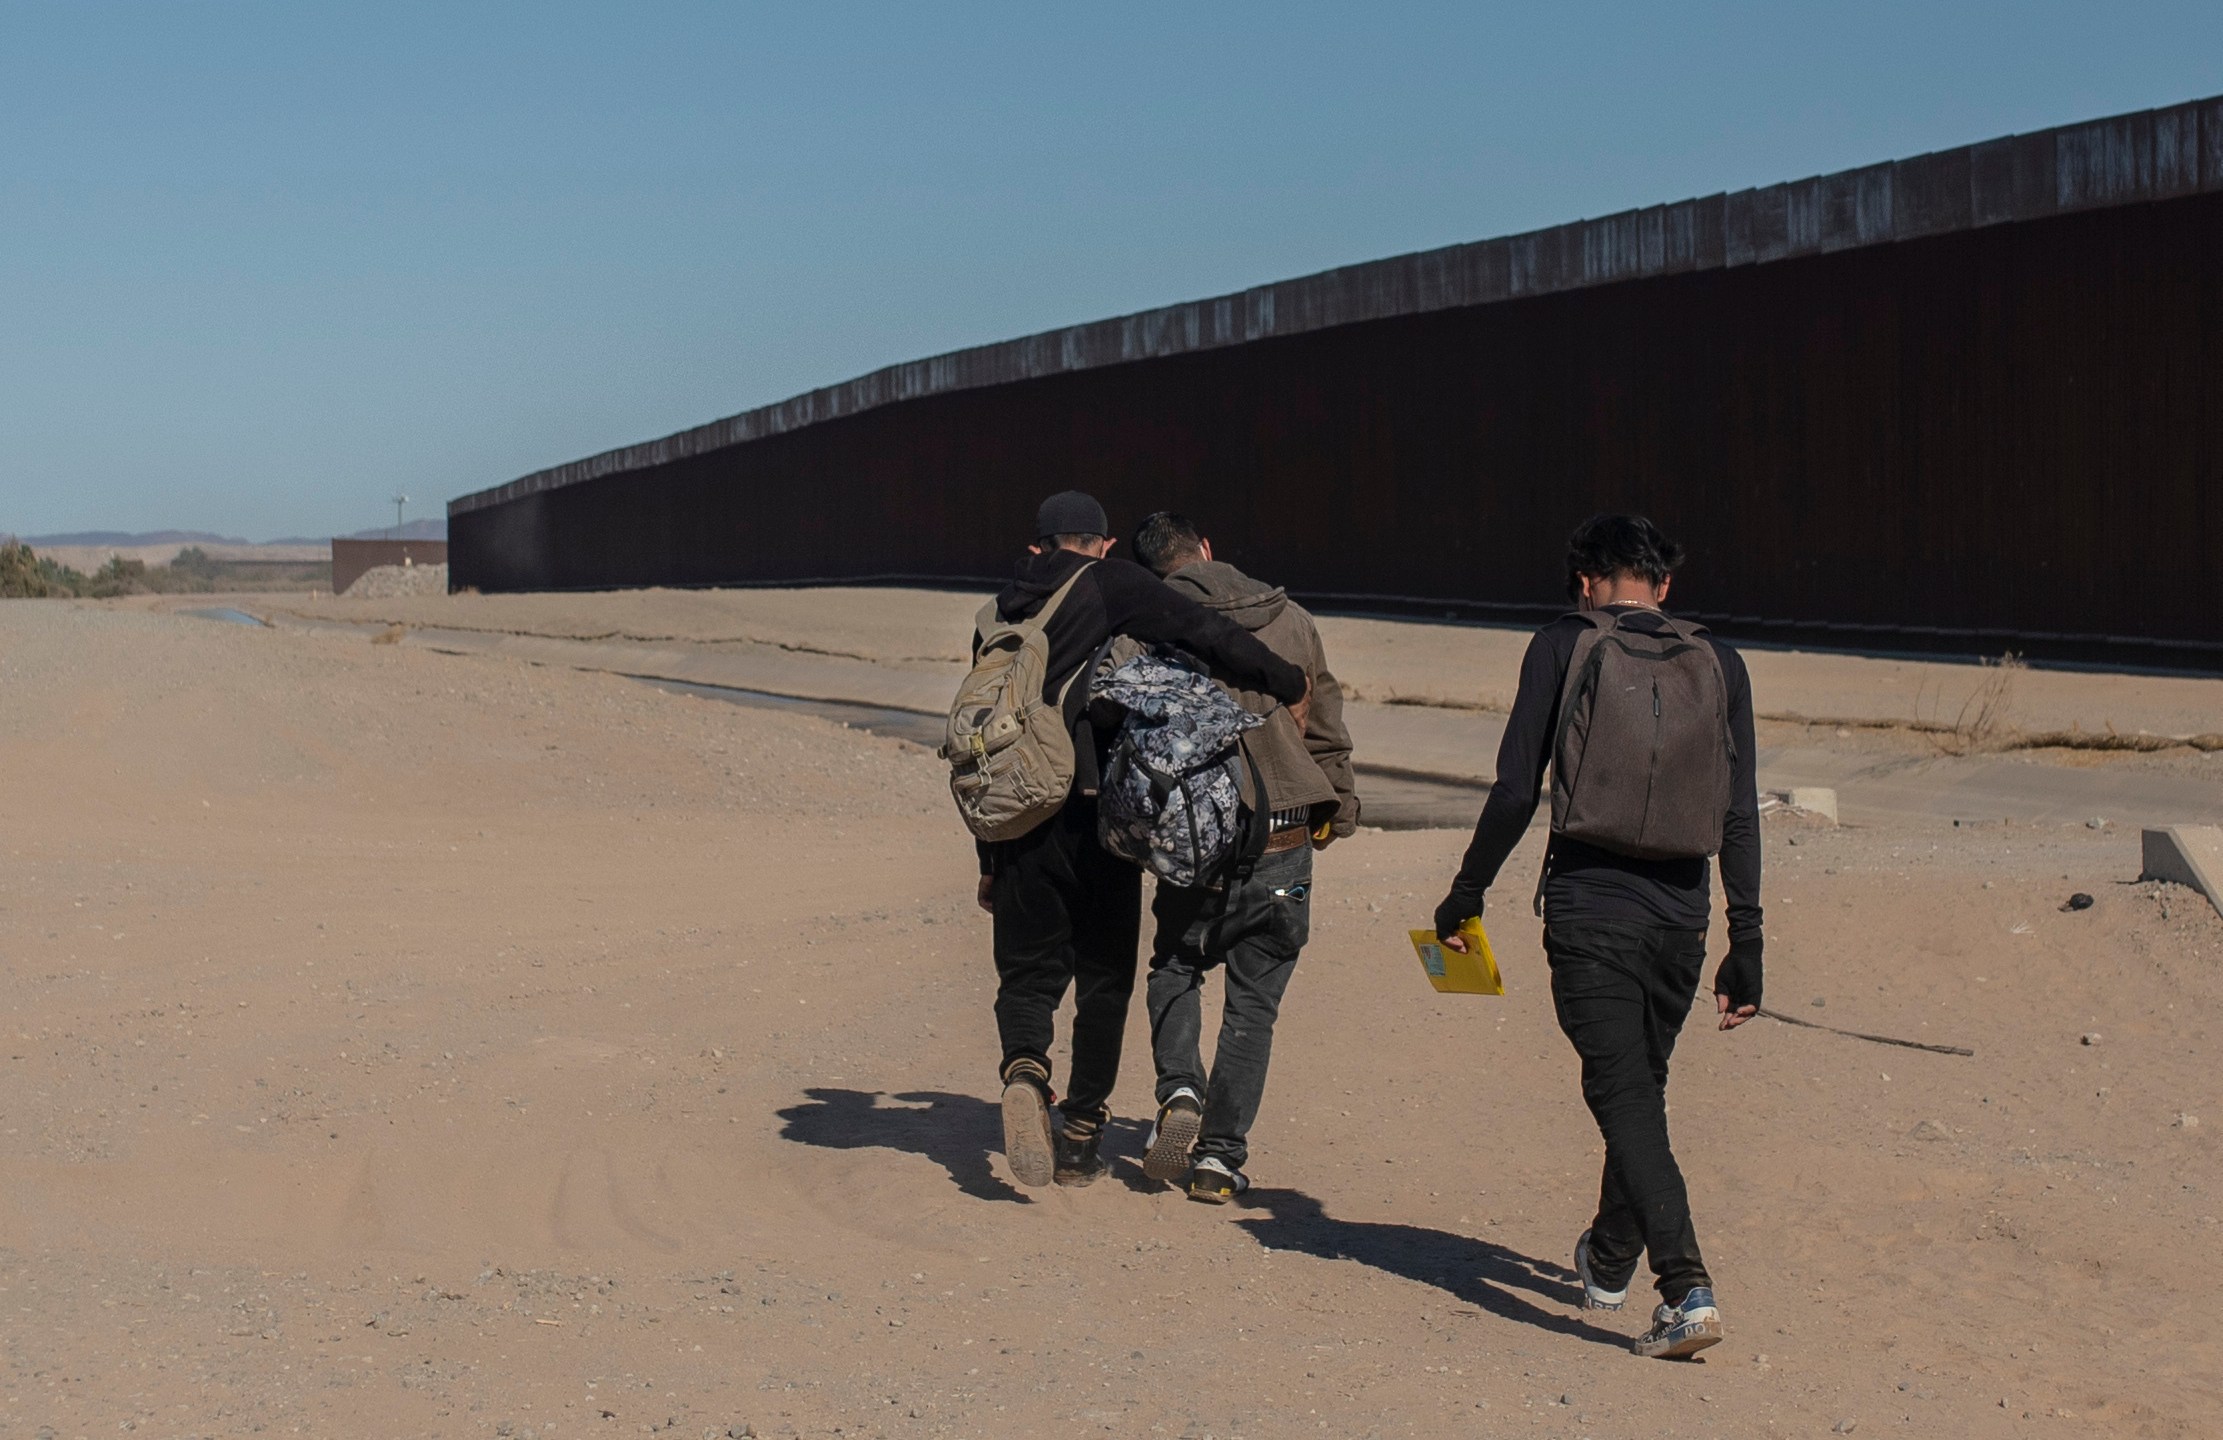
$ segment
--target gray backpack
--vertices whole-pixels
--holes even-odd
[[[1552,753],[1552,832],[1636,859],[1709,857],[1720,850],[1724,815],[1729,805],[1734,747],[1729,729],[1726,679],[1702,626],[1660,615],[1665,627],[1659,634],[1630,628],[1619,611],[1580,611],[1589,628],[1576,641],[1560,698],[1558,726]]]
[[[1184,888],[1210,883],[1250,847],[1256,807],[1245,808],[1245,785],[1250,773],[1238,743],[1241,735],[1264,721],[1241,708],[1208,674],[1175,651],[1138,654],[1093,679],[1090,699],[1113,703],[1125,712],[1104,768],[1098,798],[1099,842],[1106,851],[1152,870],[1164,882]]]
[[[1056,814],[1065,803],[1076,772],[1076,756],[1062,701],[1074,679],[1046,701],[1048,655],[1047,625],[1088,566],[1081,566],[1032,616],[1004,623],[993,599],[982,609],[976,622],[976,659],[951,705],[942,756],[951,766],[950,787],[961,816],[977,839],[993,842],[1019,838]]]

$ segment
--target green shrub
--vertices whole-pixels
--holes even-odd
[[[73,596],[82,593],[87,580],[81,573],[50,560],[37,557],[30,547],[13,540],[0,543],[0,598],[40,598]]]

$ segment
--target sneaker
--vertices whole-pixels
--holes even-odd
[[[1079,1139],[1061,1133],[1055,1140],[1054,1183],[1060,1186],[1079,1187],[1090,1185],[1108,1173],[1110,1167],[1100,1154],[1100,1136],[1093,1135]]]
[[[1055,1160],[1050,1112],[1051,1096],[1046,1075],[1036,1066],[1023,1061],[1014,1065],[1007,1076],[1001,1100],[1005,1155],[1014,1179],[1024,1186],[1041,1187],[1053,1183]]]
[[[1230,1167],[1216,1156],[1207,1156],[1197,1162],[1190,1174],[1187,1190],[1190,1199],[1213,1204],[1226,1204],[1246,1192],[1251,1184],[1242,1171]]]
[[[1183,1085],[1162,1105],[1149,1136],[1141,1168],[1148,1177],[1165,1182],[1178,1182],[1189,1173],[1191,1149],[1201,1129],[1201,1107],[1199,1098],[1192,1088]]]
[[[1093,1113],[1078,1115],[1070,1111],[1064,1112],[1064,1122],[1055,1139],[1054,1181],[1061,1186],[1079,1187],[1092,1184],[1110,1171],[1100,1152],[1103,1130],[1109,1119],[1108,1111],[1099,1110]]]
[[[1618,1311],[1624,1307],[1627,1295],[1626,1282],[1619,1290],[1609,1290],[1596,1283],[1592,1269],[1590,1243],[1592,1232],[1586,1228],[1576,1243],[1573,1263],[1583,1291],[1582,1308],[1587,1310]]]
[[[1690,1290],[1679,1305],[1661,1305],[1655,1310],[1651,1329],[1633,1343],[1632,1350],[1639,1357],[1667,1359],[1687,1358],[1721,1341],[1724,1335],[1712,1291],[1706,1286]]]

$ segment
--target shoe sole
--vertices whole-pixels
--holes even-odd
[[[1158,1122],[1156,1139],[1145,1153],[1142,1165],[1145,1175],[1154,1180],[1171,1183],[1184,1179],[1190,1171],[1190,1152],[1201,1130],[1201,1111],[1181,1107],[1162,1114]]]
[[[1006,1085],[1001,1101],[1005,1155],[1014,1179],[1024,1186],[1040,1188],[1054,1183],[1055,1159],[1048,1102],[1039,1088],[1022,1080]]]
[[[1639,1357],[1669,1360],[1687,1358],[1721,1342],[1724,1336],[1719,1319],[1708,1319],[1679,1328],[1680,1332],[1672,1339],[1652,1344],[1640,1340],[1631,1347]]]
[[[1192,1188],[1187,1191],[1189,1200],[1216,1205],[1226,1205],[1236,1198],[1235,1191],[1201,1190]]]

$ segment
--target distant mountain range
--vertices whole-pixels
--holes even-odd
[[[50,547],[111,547],[120,549],[141,546],[214,544],[232,546],[272,545],[277,546],[323,545],[335,536],[285,537],[263,542],[206,532],[165,530],[150,532],[89,531],[20,537],[35,550]],[[371,539],[445,540],[448,534],[445,518],[421,518],[406,522],[397,532],[392,526],[364,530],[336,538]]]

